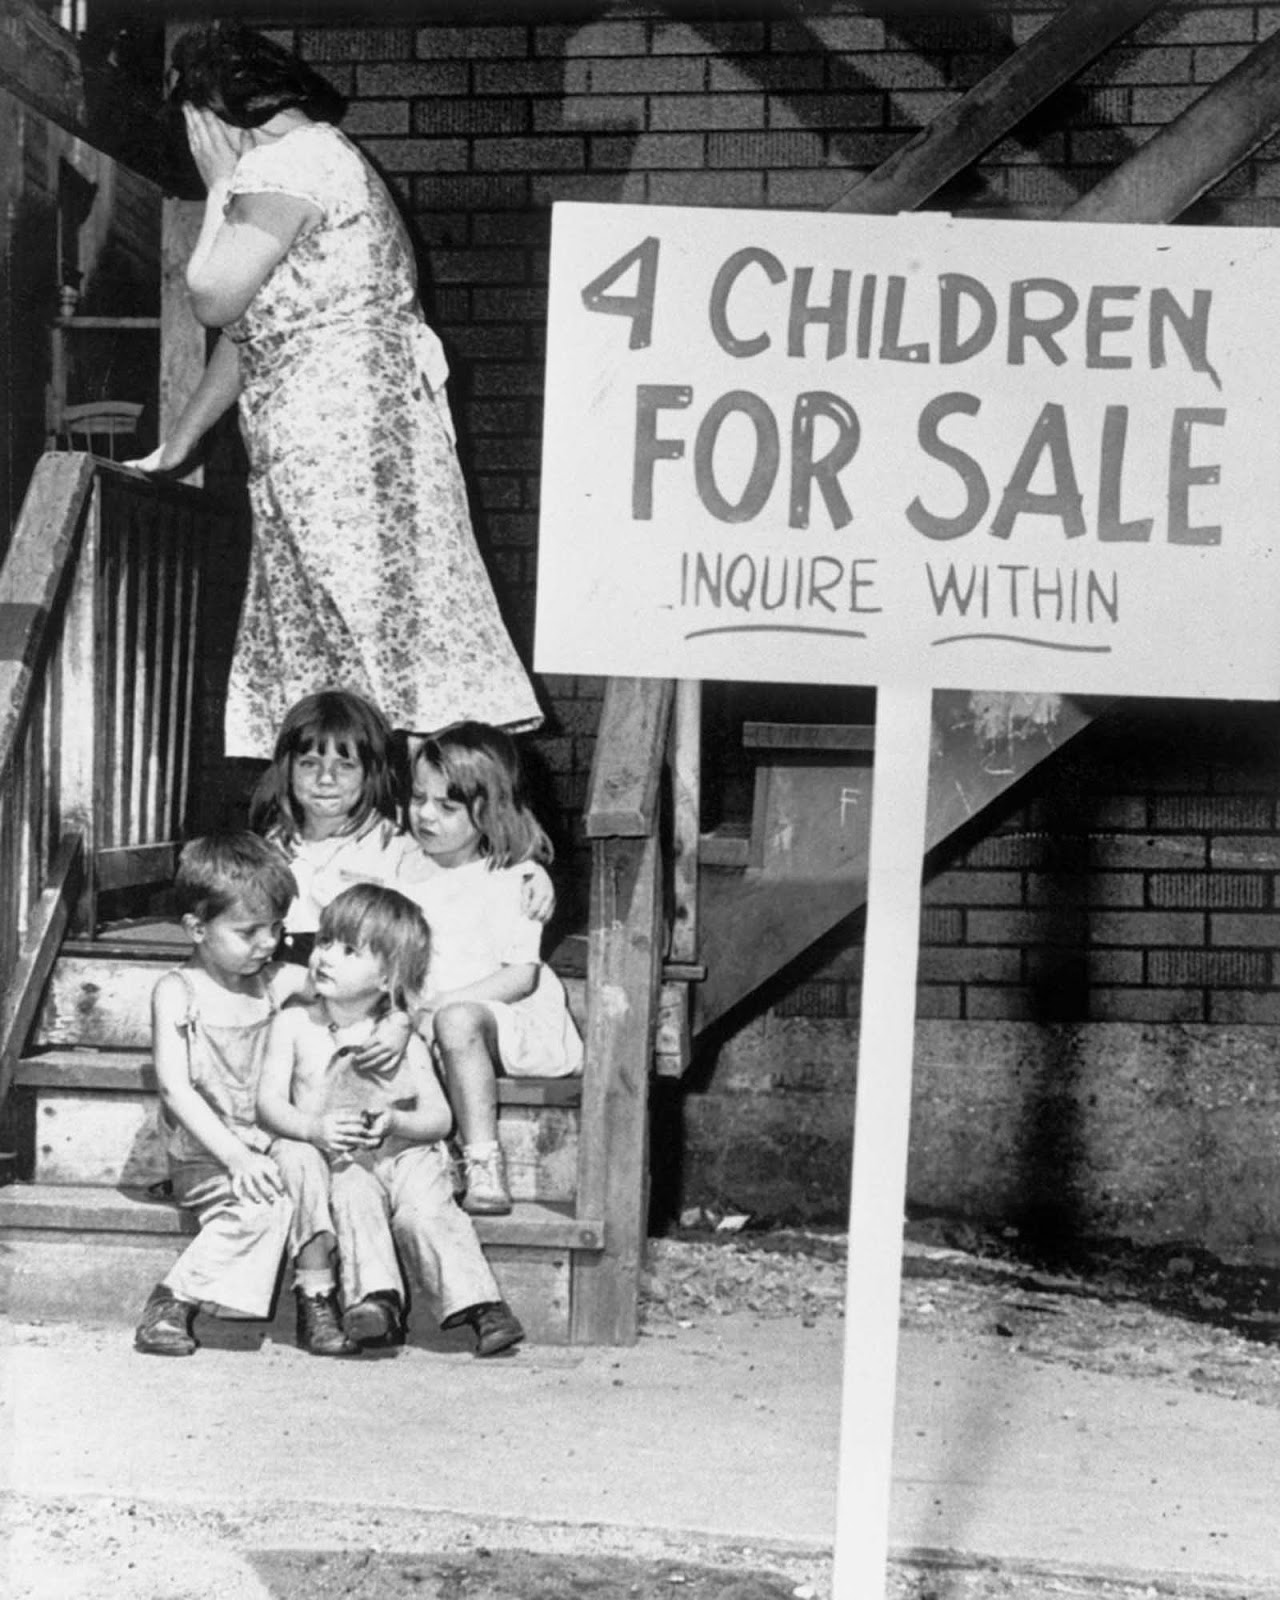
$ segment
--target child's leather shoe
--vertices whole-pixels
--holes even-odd
[[[300,1289],[295,1289],[297,1308],[297,1322],[296,1341],[299,1347],[308,1353],[320,1356],[345,1356],[358,1354],[358,1347],[348,1339],[343,1330],[335,1296],[332,1292],[311,1295]]]
[[[376,1291],[346,1309],[342,1319],[342,1328],[348,1340],[363,1349],[393,1348],[404,1344],[405,1334],[400,1297],[393,1291]]]
[[[199,1345],[190,1330],[197,1308],[194,1304],[180,1300],[163,1284],[157,1284],[151,1291],[135,1333],[135,1348],[142,1353],[170,1356],[191,1356]]]
[[[455,1313],[445,1319],[440,1326],[446,1330],[465,1324],[472,1328],[476,1336],[476,1356],[484,1358],[496,1356],[509,1351],[526,1337],[524,1329],[507,1304],[500,1301],[477,1304]]]
[[[465,1177],[465,1195],[462,1202],[463,1209],[474,1215],[506,1215],[512,1211],[512,1198],[508,1188],[504,1157],[500,1146],[495,1143],[485,1148],[467,1147],[464,1151]]]

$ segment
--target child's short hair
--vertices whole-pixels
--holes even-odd
[[[295,756],[323,750],[328,744],[360,761],[364,775],[362,792],[347,829],[358,833],[375,814],[395,821],[398,755],[389,726],[377,707],[358,693],[342,689],[326,689],[300,699],[285,715],[275,742],[271,764],[258,782],[250,803],[249,822],[255,832],[276,834],[287,847],[297,838],[303,822],[291,789],[291,765]]]
[[[428,926],[418,906],[398,891],[375,884],[357,884],[337,895],[321,913],[316,938],[317,944],[335,942],[368,949],[383,963],[391,1004],[404,1009],[408,997],[420,991],[425,983],[430,945]]]
[[[480,851],[495,869],[535,860],[550,864],[555,854],[547,834],[528,804],[522,760],[514,740],[504,730],[475,721],[462,721],[423,741],[416,754],[413,766],[424,763],[439,770],[446,782],[448,799],[464,805],[474,827],[480,832]]]
[[[239,904],[254,910],[270,911],[272,920],[282,919],[298,892],[294,876],[278,849],[256,834],[241,831],[207,835],[191,840],[181,850],[173,891],[179,912],[207,922]]]

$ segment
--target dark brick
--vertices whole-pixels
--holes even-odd
[[[1239,4],[1183,4],[1178,6],[1160,7],[1154,16],[1141,24],[1130,37],[1138,45],[1200,44],[1239,41],[1252,42],[1255,36],[1252,6]]]
[[[759,87],[777,93],[813,91],[821,88],[825,80],[825,60],[820,57],[797,56],[765,57],[729,61],[711,60],[709,87],[712,93],[732,92]]]
[[[476,24],[465,27],[426,27],[418,31],[416,42],[418,56],[424,59],[459,57],[467,59],[528,56],[530,43],[529,29],[522,26],[511,26]]]
[[[848,989],[845,984],[832,982],[806,982],[798,985],[772,1008],[774,1015],[781,1017],[809,1016],[814,1017],[848,1017]]]
[[[1012,948],[978,947],[944,947],[928,946],[919,951],[919,973],[922,981],[949,982],[968,984],[999,983],[1017,983],[1022,975],[1021,950]]]
[[[1024,971],[1029,984],[1044,985],[1054,980],[1065,982],[1069,976],[1091,986],[1134,984],[1139,986],[1144,980],[1144,956],[1140,950],[1094,949],[1066,952],[1059,950],[1031,949],[1024,952]]]
[[[967,914],[968,939],[977,944],[1009,945],[1019,948],[1039,943],[1054,944],[1074,944],[1082,942],[1087,923],[1083,913],[1075,912],[1068,914],[1046,911],[989,910],[971,909]]]
[[[811,96],[801,95],[788,97],[785,107],[808,127],[834,130],[877,128],[884,127],[888,120],[886,95],[877,91],[866,91],[827,96]],[[893,144],[895,148],[906,142],[900,133],[894,136]],[[770,107],[776,103],[771,98]]]
[[[1192,82],[1193,52],[1188,48],[1171,45],[1167,47],[1116,48],[1109,51],[1083,73],[1079,82],[1084,85],[1147,86],[1184,86]]]
[[[833,15],[816,15],[805,21],[772,21],[769,27],[769,46],[774,53],[792,52],[809,53],[880,51],[886,47],[885,24],[877,18],[837,13]]]
[[[480,505],[489,510],[510,510],[518,508],[522,502],[522,492],[519,480],[511,477],[501,477],[482,472],[477,479],[477,498]]]
[[[363,63],[377,61],[409,61],[413,54],[413,35],[411,29],[370,27],[361,29],[338,28],[303,29],[297,50],[306,60],[318,63],[336,61]]]
[[[466,170],[468,163],[468,143],[461,139],[392,139],[374,138],[363,141],[363,148],[384,170],[414,175],[424,171],[461,172]]]
[[[425,209],[460,209],[481,210],[527,206],[530,195],[529,180],[523,175],[514,176],[474,175],[438,176],[415,178],[413,182],[413,200],[415,207]]]
[[[1145,902],[1143,877],[1137,873],[1088,873],[1073,877],[1028,875],[1026,902],[1030,907],[1087,906],[1103,908],[1141,908]]]
[[[644,169],[649,170],[700,169],[706,165],[706,150],[703,135],[698,133],[680,134],[596,135],[589,138],[589,161],[592,169],[611,170]]]
[[[515,95],[563,95],[566,91],[564,63],[557,61],[505,61],[501,62],[477,62],[471,70],[473,91],[478,94]]]
[[[530,104],[527,100],[491,98],[484,99],[432,97],[415,102],[412,108],[413,131],[422,135],[452,135],[518,133],[527,132],[531,126]]]
[[[1201,47],[1194,49],[1192,75],[1197,84],[1214,85],[1250,55],[1253,47],[1246,44]]]
[[[916,1013],[919,1018],[946,1020],[957,1020],[963,1015],[962,1000],[963,991],[957,985],[919,984],[916,993]]]
[[[1089,1017],[1096,1021],[1163,1023],[1197,1023],[1205,1020],[1205,999],[1200,990],[1176,989],[1169,990],[1116,988],[1092,990],[1089,996]]]
[[[1208,857],[1208,841],[1204,836],[1163,834],[1149,835],[1114,834],[1109,836],[1090,838],[1086,843],[1088,861],[1093,867],[1115,870],[1190,868],[1206,866]]]
[[[354,137],[372,134],[403,134],[408,132],[410,127],[410,107],[402,100],[385,101],[356,101],[351,104],[342,123],[344,131]]]
[[[1227,950],[1188,950],[1151,950],[1147,957],[1149,982],[1156,987],[1183,986],[1261,988],[1270,983],[1271,971],[1270,955],[1262,952]]]
[[[468,67],[457,63],[419,63],[399,65],[359,65],[357,71],[356,82],[360,98],[411,98],[436,95],[463,95],[468,89]]]
[[[492,363],[478,367],[473,383],[473,392],[478,395],[506,395],[541,396],[543,387],[541,369],[533,364]]]
[[[526,514],[503,513],[489,519],[489,526],[495,543],[508,547],[522,547],[531,549],[536,544],[537,530],[536,519]]]
[[[992,986],[972,986],[964,991],[964,1017],[970,1020],[1003,1020],[1014,1021],[1039,1020],[1039,1009],[1033,997],[1025,989],[1014,986]]]
[[[712,168],[743,168],[811,167],[821,165],[823,157],[822,140],[817,134],[778,132],[740,132],[736,133],[710,133],[707,137],[707,161]]]
[[[646,124],[646,102],[643,96],[614,95],[585,98],[579,97],[569,101],[549,99],[535,99],[531,101],[533,131],[540,133],[568,131],[591,133],[596,130],[619,133],[625,130],[642,130]]]
[[[1196,912],[1154,911],[1098,912],[1090,917],[1091,940],[1096,944],[1138,945],[1150,948],[1164,945],[1185,946],[1199,946],[1204,940],[1204,918]]]
[[[1249,831],[1264,831],[1273,827],[1275,818],[1274,802],[1263,796],[1199,796],[1160,796],[1153,801],[1153,823],[1156,828],[1185,830],[1200,829],[1216,832]]]
[[[964,919],[961,911],[948,907],[926,906],[922,910],[920,941],[922,945],[948,945],[960,943],[964,936]]]
[[[564,63],[564,90],[569,94],[651,93],[662,94],[696,93],[705,90],[706,69],[703,62],[695,59],[668,56],[654,59],[627,59],[569,60]]]
[[[825,209],[832,205],[849,189],[856,174],[850,172],[834,169],[823,172],[783,172],[766,174],[766,189],[767,203],[774,208],[804,209]]]
[[[709,173],[655,174],[649,180],[650,199],[656,204],[735,207],[748,208],[761,206],[764,194],[764,178],[762,173]]]
[[[528,432],[533,421],[529,407],[523,402],[502,403],[498,402],[473,402],[467,406],[467,414],[474,432],[488,434],[521,435]]]
[[[472,160],[476,171],[569,172],[582,170],[585,166],[585,141],[582,137],[545,135],[522,138],[477,139],[472,142]]]
[[[596,201],[608,203],[644,203],[648,200],[647,175],[632,173],[550,174],[534,175],[531,180],[532,196],[535,203],[549,206],[558,201]]]
[[[1238,836],[1230,838],[1211,838],[1209,846],[1209,858],[1211,867],[1229,870],[1272,869],[1280,867],[1280,839],[1273,837],[1258,837]]]
[[[1152,905],[1164,908],[1262,909],[1269,904],[1269,880],[1262,874],[1219,872],[1203,873],[1153,873],[1149,880],[1149,897]]]
[[[1222,1025],[1240,1024],[1270,1026],[1280,1024],[1280,991],[1268,990],[1261,992],[1229,989],[1208,994],[1208,1020],[1212,1023]]]
[[[535,27],[534,50],[537,57],[562,56],[567,60],[578,60],[591,57],[644,56],[648,45],[648,27],[644,21],[605,17],[580,24],[553,24]]]
[[[547,247],[550,234],[550,218],[545,212],[525,213],[498,212],[476,215],[472,222],[472,237],[476,243],[497,245],[512,244],[536,245],[543,248]]]
[[[1173,121],[1202,95],[1204,87],[1197,85],[1183,87],[1149,88],[1136,86],[1133,92],[1132,115],[1135,124],[1148,123],[1163,127]]]
[[[1215,946],[1264,946],[1271,950],[1280,945],[1280,915],[1222,912],[1209,917],[1210,943]]]
[[[451,344],[461,356],[471,359],[500,358],[506,359],[526,353],[526,332],[523,328],[491,325],[481,326],[463,326],[455,327],[451,335]]]
[[[1023,899],[1023,881],[1021,873],[954,870],[940,874],[929,880],[924,889],[925,903],[967,906],[1019,906]]]
[[[435,283],[493,284],[521,284],[527,281],[525,253],[517,250],[437,250],[432,257],[432,275]]]

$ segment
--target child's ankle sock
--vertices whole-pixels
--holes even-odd
[[[308,1268],[295,1268],[295,1288],[309,1297],[326,1296],[330,1295],[336,1290],[336,1279],[332,1267]]]

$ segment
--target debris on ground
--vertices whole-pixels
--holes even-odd
[[[1266,1264],[1231,1264],[1188,1244],[1139,1245],[1126,1240],[1083,1241],[1049,1250],[1010,1229],[989,1229],[946,1219],[920,1219],[907,1224],[903,1273],[901,1324],[947,1338],[997,1337],[1033,1359],[1097,1372],[1154,1379],[1191,1390],[1280,1407],[1280,1271]],[[689,1325],[732,1312],[814,1321],[844,1315],[846,1237],[836,1230],[752,1226],[721,1230],[714,1213],[698,1212],[696,1225],[650,1241],[640,1303],[643,1326]]]

